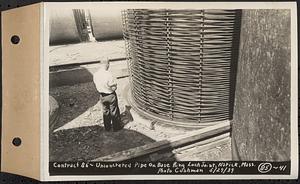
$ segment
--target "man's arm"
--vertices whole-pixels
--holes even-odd
[[[112,91],[116,91],[117,87],[116,79],[113,77],[112,76],[111,80],[108,81],[108,85],[109,87]]]

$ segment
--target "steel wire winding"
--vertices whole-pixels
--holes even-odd
[[[132,97],[137,107],[148,113],[153,114],[164,119],[185,122],[213,122],[229,119],[230,68],[233,52],[237,52],[234,48],[233,34],[237,29],[235,25],[237,17],[236,10],[175,10],[163,9],[159,10],[137,9],[130,9],[122,12],[123,24],[123,28],[130,79],[130,86]]]

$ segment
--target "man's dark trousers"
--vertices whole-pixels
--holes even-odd
[[[118,101],[117,94],[114,92],[110,94],[100,93],[101,95],[101,100],[103,108],[103,116],[104,126],[107,131],[109,131],[112,127],[113,131],[117,131],[121,129],[121,124],[120,111],[118,105]]]

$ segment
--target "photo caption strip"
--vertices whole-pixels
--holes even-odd
[[[282,162],[272,162],[250,161],[193,161],[159,162],[141,162],[135,161],[133,162],[50,162],[49,168],[50,176],[67,175],[128,175],[132,174],[137,175],[170,175],[174,174],[191,175],[203,175],[207,174],[230,175],[253,175],[258,174],[279,175],[289,175],[290,173],[291,165],[290,161]]]

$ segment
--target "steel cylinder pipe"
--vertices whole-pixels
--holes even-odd
[[[232,58],[239,49],[234,45],[238,44],[234,39],[234,35],[238,30],[236,23],[239,18],[237,15],[237,10],[177,10],[161,9],[157,10],[141,9],[129,9],[122,12],[123,28],[124,37],[126,42],[127,57],[130,76],[130,83],[131,95],[135,106],[145,112],[166,120],[177,121],[187,123],[208,123],[229,119],[231,76],[231,72]]]

